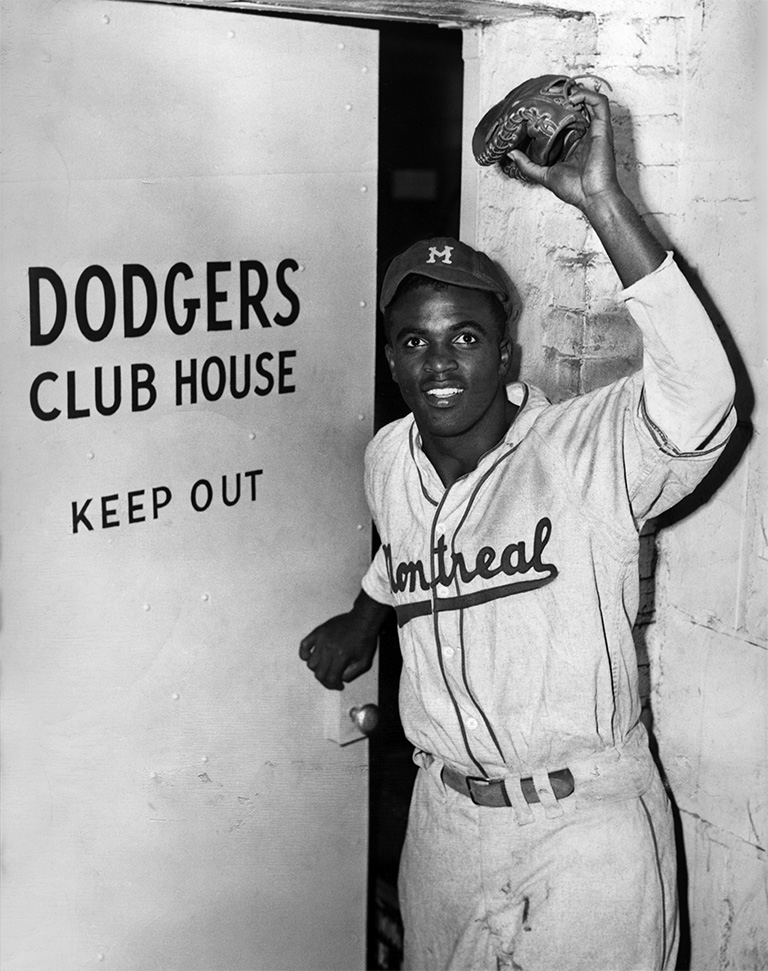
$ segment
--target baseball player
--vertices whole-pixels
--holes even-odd
[[[400,699],[402,721],[419,765],[399,879],[407,967],[414,969],[522,969],[528,971],[674,968],[677,943],[675,852],[668,800],[651,757],[640,711],[632,628],[638,605],[638,533],[644,520],[669,508],[693,489],[716,461],[735,424],[732,373],[707,316],[673,261],[648,230],[617,181],[608,100],[600,93],[577,86],[570,97],[590,112],[590,128],[570,158],[544,169],[513,151],[518,170],[585,214],[600,239],[624,287],[621,297],[643,332],[643,370],[588,394],[553,405],[533,386],[505,383],[511,350],[506,328],[511,302],[503,278],[489,258],[452,238],[419,242],[392,262],[381,289],[389,367],[412,414],[383,428],[366,449],[366,493],[382,542],[351,611],[319,626],[302,641],[299,655],[326,687],[338,689],[371,666],[381,624],[394,607],[403,657]]]

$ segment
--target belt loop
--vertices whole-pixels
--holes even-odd
[[[564,813],[557,798],[554,793],[548,775],[546,771],[532,772],[533,783],[541,804],[544,809],[546,818],[556,818],[562,816]]]
[[[518,825],[522,826],[535,822],[535,817],[523,793],[518,777],[507,777],[504,781],[505,790],[512,809],[513,809]]]

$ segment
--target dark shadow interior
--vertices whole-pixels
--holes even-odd
[[[460,31],[416,24],[380,23],[380,61],[379,188],[378,221],[379,285],[390,259],[417,239],[435,235],[459,236],[463,68]],[[379,654],[379,704],[382,721],[370,741],[371,777],[370,814],[370,895],[367,968],[372,969],[399,968],[401,959],[399,918],[396,907],[396,880],[415,768],[411,756],[412,748],[403,735],[397,708],[397,693],[401,663],[396,627],[393,622],[382,633]],[[392,382],[383,352],[384,338],[380,320],[377,337],[375,425],[377,429],[406,413],[396,385]]]

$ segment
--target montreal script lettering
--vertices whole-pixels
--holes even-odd
[[[463,553],[455,551],[449,553],[444,536],[439,538],[433,550],[435,565],[434,579],[430,583],[422,560],[404,561],[394,565],[390,546],[385,544],[383,548],[390,586],[393,593],[414,592],[418,589],[429,591],[435,587],[450,588],[457,578],[466,585],[478,577],[488,580],[503,574],[510,576],[535,572],[548,580],[558,574],[554,564],[544,563],[541,557],[552,533],[552,523],[546,516],[537,523],[534,534],[531,554],[528,558],[525,541],[510,542],[498,555],[496,548],[489,546],[483,547],[477,552],[473,566],[469,567]]]
[[[399,628],[416,618],[440,611],[462,610],[545,586],[559,575],[555,564],[544,562],[542,556],[552,533],[551,521],[543,516],[536,525],[529,557],[524,541],[513,542],[504,547],[500,554],[491,546],[482,547],[476,554],[473,565],[468,565],[464,554],[455,550],[448,551],[444,537],[440,537],[432,551],[432,580],[428,579],[422,560],[394,562],[390,546],[386,544],[382,546],[391,590],[395,595],[420,590],[432,594],[428,599],[397,604],[395,607]],[[477,578],[489,580],[502,576],[517,577],[529,574],[532,576],[468,592],[458,592],[453,585],[459,582],[466,584]],[[438,596],[438,588],[456,591],[452,596]]]

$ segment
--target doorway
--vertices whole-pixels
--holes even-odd
[[[377,22],[380,35],[378,251],[379,286],[390,259],[417,239],[440,235],[459,237],[460,208],[463,64],[461,31],[424,24]],[[412,759],[412,746],[404,736],[398,713],[398,690],[401,662],[396,626],[393,622],[382,631],[379,652],[379,690],[380,726],[370,739],[369,890],[367,968],[385,971],[402,967],[402,930],[396,895],[397,873],[406,827],[408,810],[416,769]],[[375,424],[376,431],[407,412],[389,371],[383,351],[383,328],[379,320],[376,347]]]

